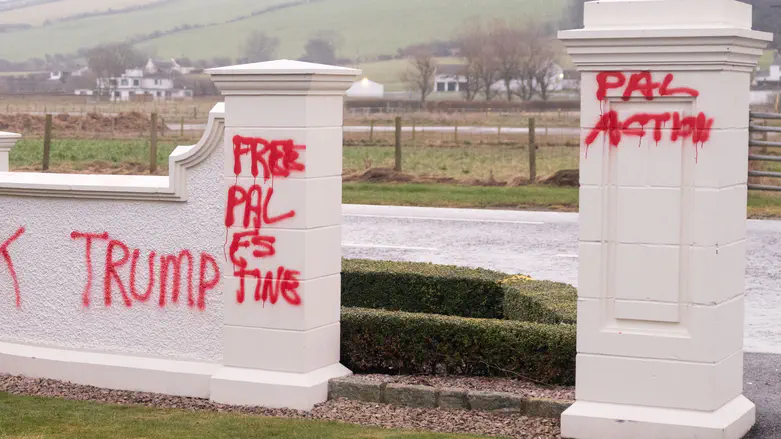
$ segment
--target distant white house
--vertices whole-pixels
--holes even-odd
[[[438,66],[435,75],[435,87],[434,92],[438,93],[451,92],[458,92],[466,89],[467,83],[465,76],[465,72],[466,66],[462,64],[443,64]]]
[[[347,97],[358,98],[384,98],[384,85],[378,83],[370,80],[367,78],[355,82],[346,92]]]
[[[467,79],[465,75],[466,65],[460,64],[444,64],[438,66],[435,75],[435,93],[459,92],[465,90],[467,86]],[[576,72],[572,73],[564,70],[558,65],[554,65],[551,74],[551,84],[548,91],[558,91],[579,88],[579,76]],[[507,86],[504,81],[495,81],[490,88],[496,92],[506,92]],[[520,81],[514,79],[510,84],[511,90],[516,90],[520,88]]]
[[[137,98],[150,98],[154,100],[189,99],[193,96],[192,90],[184,88],[175,88],[173,79],[169,75],[159,74],[146,74],[144,69],[128,69],[120,77],[102,78],[97,78],[97,92],[102,93],[108,93],[112,101],[127,101]],[[75,90],[76,95],[94,95],[84,88]]]
[[[57,70],[49,72],[49,81],[63,81],[72,76],[81,76],[86,73],[90,69],[86,66],[71,70]]]

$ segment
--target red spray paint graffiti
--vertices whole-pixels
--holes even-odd
[[[304,171],[304,164],[297,162],[300,156],[299,151],[304,150],[305,146],[297,145],[291,140],[279,140],[269,141],[261,138],[245,137],[237,135],[233,137],[234,172],[237,177],[242,171],[241,157],[249,154],[251,161],[251,173],[253,177],[258,177],[260,170],[259,166],[262,166],[264,180],[274,177],[288,177],[291,173]]]
[[[8,249],[10,245],[24,234],[25,230],[25,227],[20,227],[13,235],[0,245],[0,254],[5,262],[11,277],[15,294],[16,306],[17,308],[21,308],[21,293],[17,275]]]
[[[265,200],[261,203],[263,189],[258,185],[253,185],[248,189],[235,185],[229,188],[228,197],[228,203],[225,220],[225,226],[230,227],[234,225],[235,221],[235,210],[239,207],[243,207],[244,212],[243,219],[243,227],[250,227],[259,228],[264,224],[273,224],[295,216],[295,211],[290,211],[283,214],[271,217],[269,215],[269,205],[274,193],[274,188],[267,188]]]
[[[689,116],[683,117],[677,112],[669,112],[656,114],[636,113],[623,121],[619,120],[617,111],[612,110],[607,113],[603,114],[598,122],[585,139],[586,145],[591,145],[602,132],[608,137],[611,146],[618,146],[624,135],[642,137],[646,136],[646,127],[650,122],[654,122],[653,135],[654,141],[658,143],[662,138],[662,125],[672,119],[672,129],[670,133],[670,139],[674,141],[691,138],[694,144],[701,144],[708,141],[714,120],[706,117],[701,111],[697,116]]]
[[[701,112],[695,116],[685,116],[678,112],[648,113],[634,113],[622,121],[615,110],[602,114],[585,139],[586,147],[591,146],[602,133],[611,146],[618,146],[624,136],[645,137],[649,128],[653,133],[653,138],[656,143],[662,140],[665,124],[671,121],[670,138],[673,142],[690,138],[695,146],[701,146],[709,140],[714,120]],[[606,100],[610,89],[623,89],[621,96],[622,101],[628,101],[637,93],[648,101],[652,101],[658,97],[679,96],[699,97],[699,91],[686,87],[671,87],[674,77],[673,73],[667,74],[661,82],[654,82],[650,72],[632,73],[628,80],[623,72],[601,72],[596,77],[598,88],[595,96],[599,102]]]
[[[85,238],[85,254],[87,277],[82,302],[85,307],[89,307],[93,279],[92,250],[96,240],[107,241],[104,269],[104,303],[107,308],[112,305],[115,288],[119,291],[125,307],[132,307],[133,301],[145,303],[151,298],[155,281],[155,257],[157,253],[153,251],[148,255],[148,271],[149,277],[147,287],[143,294],[139,293],[136,286],[138,260],[141,253],[140,249],[135,249],[131,252],[128,246],[122,241],[110,238],[108,233],[92,234],[74,231],[71,235],[72,240]],[[161,308],[167,306],[169,282],[172,287],[170,297],[171,303],[178,304],[181,291],[182,264],[187,261],[186,270],[188,301],[188,307],[204,310],[206,293],[216,287],[220,278],[220,271],[215,258],[204,251],[200,254],[197,296],[194,287],[194,258],[190,250],[183,250],[177,254],[160,254],[159,287],[159,298],[158,303]],[[129,288],[125,286],[119,270],[126,266],[130,261]],[[171,282],[168,281],[172,270]]]
[[[294,210],[276,215],[270,215],[270,206],[274,193],[273,186],[264,190],[260,185],[254,184],[247,188],[243,187],[238,184],[238,176],[242,173],[242,156],[249,156],[252,176],[256,178],[261,174],[265,181],[271,178],[288,178],[292,173],[305,171],[305,165],[299,162],[300,155],[299,151],[305,150],[305,146],[297,145],[291,140],[274,140],[270,141],[260,138],[243,137],[238,135],[233,137],[234,173],[237,178],[237,183],[230,187],[228,191],[225,224],[228,231],[239,221],[244,229],[253,229],[234,232],[230,242],[229,259],[233,267],[234,275],[240,279],[240,286],[236,294],[238,303],[244,303],[246,295],[246,278],[253,278],[255,282],[254,297],[256,302],[276,304],[280,296],[290,305],[297,306],[301,304],[301,299],[298,293],[300,272],[280,266],[274,270],[250,269],[248,259],[237,254],[243,249],[251,249],[248,255],[256,260],[275,256],[277,239],[273,236],[261,235],[260,230],[263,225],[270,225],[294,218],[296,214]],[[237,218],[237,209],[243,210],[243,218]]]

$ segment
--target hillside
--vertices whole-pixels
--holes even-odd
[[[85,14],[100,13],[131,8],[139,8],[155,3],[161,2],[161,0],[103,0],[99,1],[91,0],[63,0],[53,1],[9,0],[4,3],[0,3],[0,9],[5,5],[10,9],[0,12],[0,21],[4,24],[27,24],[35,26],[41,25],[47,21],[56,21]],[[18,7],[23,5],[30,5],[25,7]]]
[[[305,41],[318,30],[337,30],[345,39],[338,55],[351,58],[395,53],[397,49],[411,44],[439,39],[448,39],[465,20],[475,17],[502,17],[509,20],[548,19],[556,20],[560,15],[565,0],[263,0],[221,0],[217,4],[212,0],[135,0],[135,9],[123,11],[129,0],[54,0],[42,5],[37,5],[0,12],[0,23],[24,23],[36,26],[31,29],[0,33],[0,59],[15,61],[57,53],[74,53],[79,49],[105,42],[117,42],[133,38],[139,48],[159,56],[185,56],[196,59],[220,56],[237,57],[248,34],[255,30],[261,30],[282,40],[277,56],[291,58],[301,57]],[[63,16],[112,9],[115,13],[89,16],[40,26],[42,15],[51,19],[63,18],[52,11],[59,11],[67,4],[80,6]],[[47,9],[47,13],[33,14],[37,8]]]

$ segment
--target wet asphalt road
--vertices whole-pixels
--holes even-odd
[[[524,273],[534,278],[566,282],[577,286],[578,215],[574,213],[557,213],[343,205],[343,253],[344,257],[428,262],[486,268],[512,273]],[[747,248],[745,349],[748,353],[745,357],[744,394],[757,405],[757,424],[748,437],[754,439],[781,438],[781,354],[781,303],[781,221],[751,221],[748,225]]]
[[[578,216],[574,213],[561,213],[373,206],[355,206],[345,205],[343,209],[343,255],[352,258],[403,260],[488,268],[504,272],[528,274],[534,278],[559,281],[577,285]],[[751,220],[748,225],[746,292],[746,329],[745,349],[752,352],[781,353],[781,221]]]

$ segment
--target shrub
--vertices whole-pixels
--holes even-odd
[[[425,263],[418,263],[360,260],[344,260],[342,278],[342,302],[343,306],[480,318],[503,318],[502,304],[505,294],[505,287],[498,282],[507,276],[503,273],[482,269],[474,269]]]
[[[504,303],[504,315],[506,319],[530,322],[558,324],[559,323],[575,324],[577,315],[577,290],[572,286],[567,284],[548,281],[537,281],[510,278],[502,282],[506,288]]]
[[[574,384],[576,333],[574,325],[553,325],[491,319],[473,319],[449,316],[358,308],[343,308],[341,325],[342,335],[341,359],[343,364],[354,371],[367,373],[446,374],[522,377],[549,384]]]

